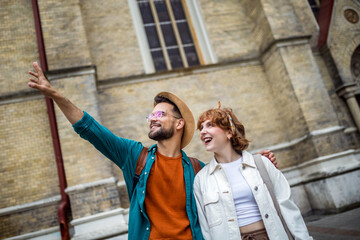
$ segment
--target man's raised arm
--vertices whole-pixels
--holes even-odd
[[[42,94],[54,100],[54,101],[58,106],[71,124],[74,124],[80,120],[83,116],[83,111],[77,107],[55,89],[46,78],[42,70],[36,61],[35,63],[34,61],[33,66],[36,72],[37,73],[29,71],[29,74],[35,78],[30,78],[30,82],[28,82],[28,86],[35,89],[39,90]]]

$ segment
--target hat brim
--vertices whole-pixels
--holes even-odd
[[[185,122],[184,130],[181,143],[181,149],[185,148],[190,142],[193,136],[195,129],[195,122],[194,117],[191,111],[184,101],[171,92],[161,92],[156,95],[156,96],[163,97],[167,98],[177,106]],[[154,105],[155,107],[156,103],[154,100]]]

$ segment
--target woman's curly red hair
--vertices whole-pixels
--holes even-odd
[[[228,130],[232,131],[232,136],[230,139],[233,149],[239,154],[241,154],[243,150],[247,149],[250,141],[245,137],[245,129],[243,125],[237,118],[233,112],[231,108],[224,108],[220,109],[220,102],[218,109],[210,109],[202,113],[199,118],[197,122],[197,130],[201,130],[202,126],[201,125],[204,121],[209,120],[214,124],[224,130]],[[231,120],[234,126],[236,127],[232,130],[231,124]]]

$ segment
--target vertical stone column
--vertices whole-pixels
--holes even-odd
[[[343,199],[334,197],[342,188],[334,185],[330,194],[328,194],[329,189],[321,187],[327,185],[333,180],[332,176],[340,175],[335,178],[345,182],[358,181],[357,177],[352,174],[347,174],[344,169],[353,169],[356,164],[353,160],[357,158],[357,153],[350,149],[351,145],[344,131],[345,127],[341,125],[321,75],[320,70],[314,58],[309,39],[313,35],[311,28],[304,26],[299,15],[301,11],[295,11],[292,1],[282,0],[278,1],[272,0],[261,0],[262,8],[266,21],[263,25],[268,25],[271,30],[263,33],[272,36],[273,41],[264,49],[261,57],[266,75],[271,86],[275,100],[279,105],[284,128],[278,131],[286,130],[288,140],[292,145],[287,149],[280,152],[280,159],[284,156],[290,156],[289,160],[281,167],[288,167],[285,171],[285,175],[291,184],[297,186],[291,190],[298,196],[298,201],[304,210],[314,209],[335,208],[343,206],[352,202]],[[355,111],[359,111],[355,107],[354,98],[350,97],[348,101]],[[350,191],[346,191],[346,196],[354,196]],[[318,195],[327,197],[316,199]],[[287,151],[292,154],[281,155]],[[342,164],[342,169],[338,167],[340,161]],[[271,39],[268,35],[264,37]]]
[[[332,105],[329,95],[323,81],[318,67],[316,63],[309,43],[310,35],[308,28],[304,28],[291,1],[281,0],[282,1],[266,0],[262,0],[263,11],[274,39],[269,48],[262,57],[264,67],[275,94],[284,109],[284,120],[290,134],[290,139],[305,137],[306,140],[301,142],[306,146],[297,149],[299,158],[297,164],[314,158],[318,156],[323,156],[342,151],[347,148],[346,139],[338,120],[335,110]],[[306,149],[311,150],[305,155],[301,152]],[[293,122],[296,118],[297,125],[295,127]]]
[[[358,131],[360,131],[360,110],[359,105],[355,97],[355,92],[358,88],[355,83],[354,84],[350,84],[345,86],[339,90],[338,89],[338,94],[340,97],[344,97],[350,110],[352,115],[354,119],[354,121],[357,127]]]

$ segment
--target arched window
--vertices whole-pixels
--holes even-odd
[[[352,56],[351,61],[351,70],[353,77],[355,81],[358,85],[360,88],[360,46],[358,46],[355,50]]]

